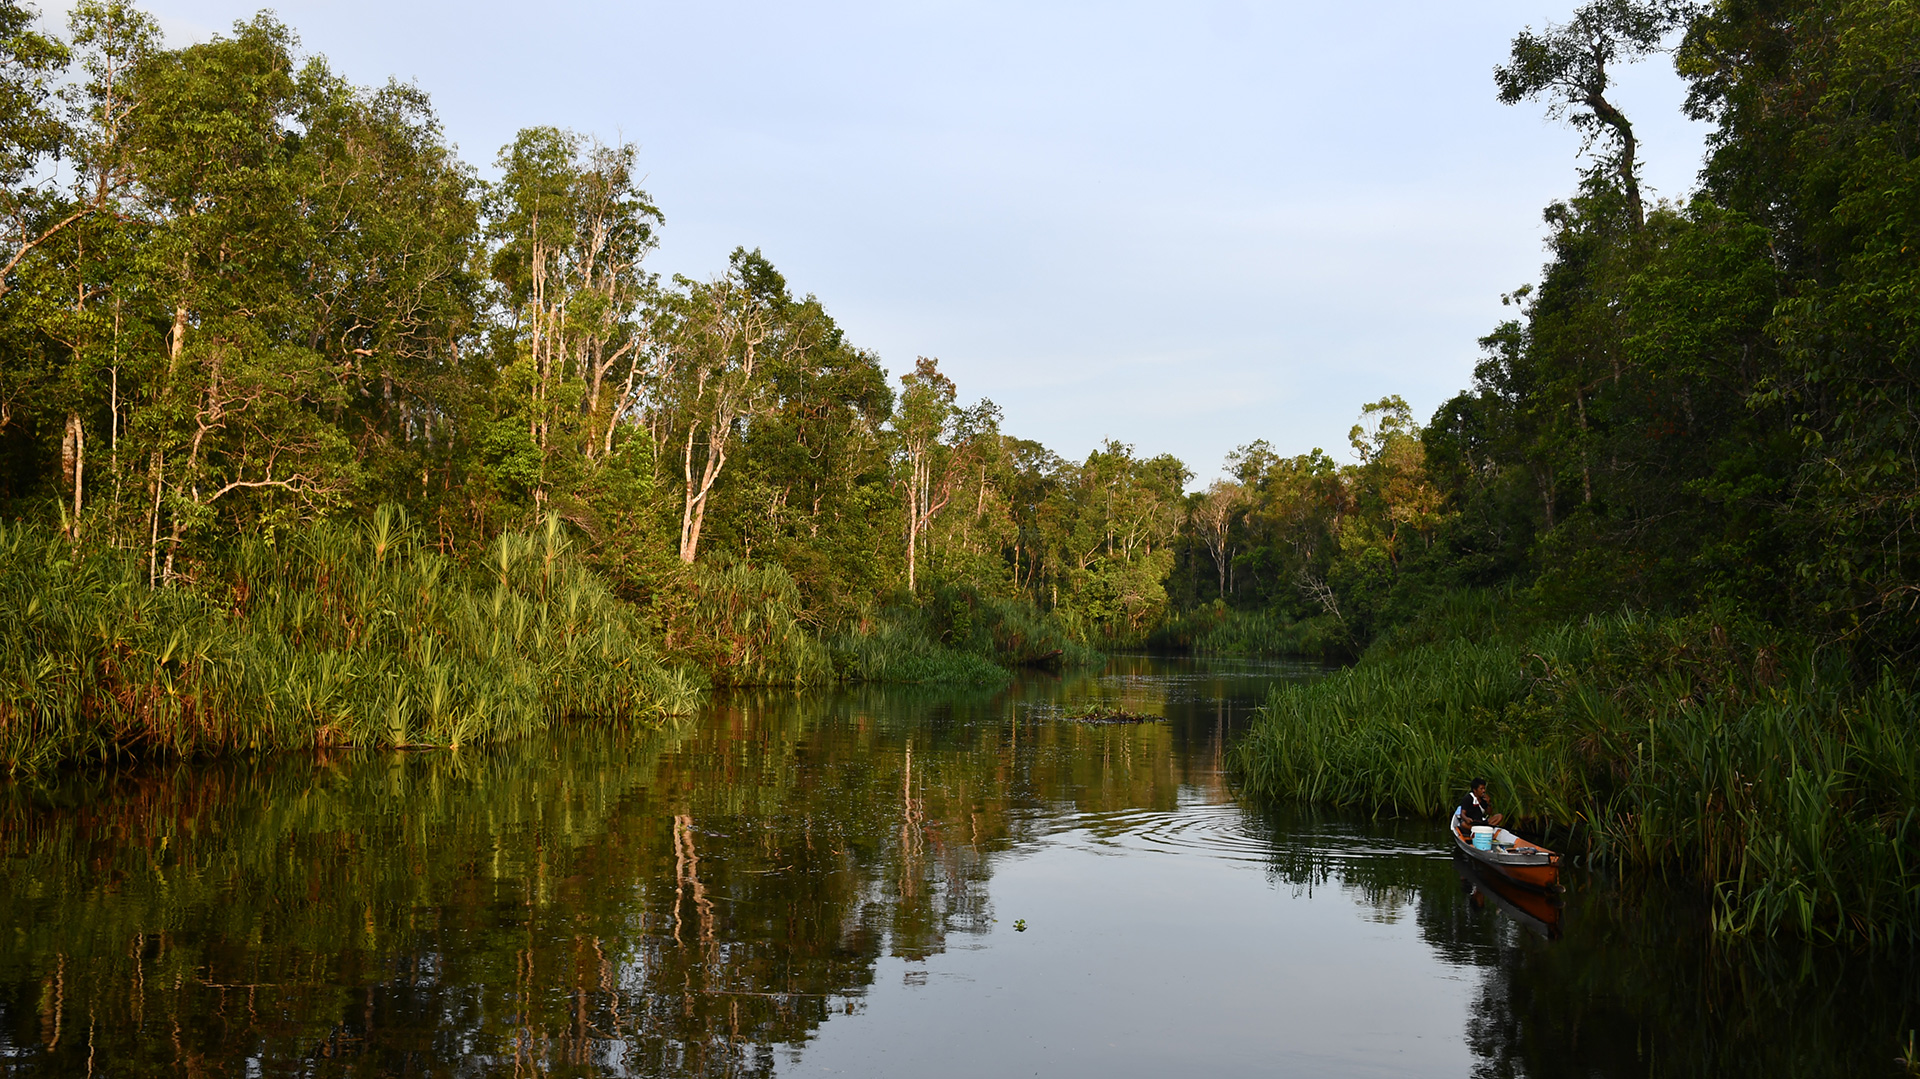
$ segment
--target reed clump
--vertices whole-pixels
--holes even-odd
[[[70,762],[129,756],[180,756],[332,745],[453,747],[520,736],[557,722],[587,718],[648,721],[692,709],[708,684],[696,669],[665,664],[642,619],[577,560],[557,519],[536,532],[500,535],[477,574],[420,545],[398,508],[384,507],[359,528],[323,522],[280,536],[278,543],[243,539],[218,558],[196,566],[194,585],[151,588],[143,561],[124,551],[75,549],[49,530],[0,525],[0,763],[15,774]]]
[[[1256,657],[1286,657],[1299,656],[1335,660],[1351,658],[1353,645],[1344,628],[1330,615],[1298,620],[1278,611],[1234,609],[1218,602],[1189,610],[1165,621],[1147,637],[1147,647],[1154,651],[1210,656]]]
[[[675,654],[705,670],[715,684],[738,686],[803,686],[830,683],[835,677],[832,655],[805,620],[805,608],[798,585],[784,568],[775,564],[695,563],[656,596],[655,607],[663,624],[665,644]]]
[[[1449,811],[1469,776],[1487,775],[1507,811],[1603,864],[1661,872],[1712,891],[1717,928],[1735,936],[1788,930],[1813,939],[1878,943],[1920,939],[1920,732],[1912,687],[1889,674],[1862,686],[1839,659],[1783,642],[1763,628],[1703,616],[1669,619],[1620,615],[1547,626],[1516,635],[1407,633],[1381,643],[1359,665],[1318,681],[1276,688],[1234,759],[1250,789],[1272,797],[1434,817]]]
[[[1104,656],[1071,632],[1058,612],[1044,612],[1028,599],[992,594],[966,582],[945,581],[939,584],[922,606],[894,612],[894,617],[913,617],[930,637],[947,648],[972,654],[1008,668],[1034,667],[1052,669],[1092,665],[1103,661]]]
[[[1010,680],[1011,671],[976,653],[949,648],[932,638],[917,620],[883,615],[834,636],[829,640],[837,670],[847,681],[888,683],[998,686]]]
[[[905,603],[871,610],[830,639],[837,669],[848,680],[903,683],[997,685],[1007,682],[1016,668],[1062,669],[1097,664],[1105,657],[1072,636],[1058,619],[1023,599],[992,595],[964,582],[935,583],[923,603]]]

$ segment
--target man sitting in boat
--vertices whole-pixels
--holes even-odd
[[[1470,782],[1468,791],[1456,809],[1451,823],[1455,832],[1464,835],[1470,835],[1472,826],[1482,825],[1494,828],[1494,843],[1498,846],[1510,846],[1514,844],[1516,836],[1500,827],[1504,819],[1503,814],[1490,812],[1490,802],[1487,791],[1487,781],[1481,777],[1474,777]]]

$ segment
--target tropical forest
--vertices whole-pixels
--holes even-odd
[[[701,276],[665,275],[650,262],[676,211],[649,196],[641,146],[555,118],[466,158],[417,84],[356,85],[266,10],[188,45],[125,0],[77,0],[60,18],[0,0],[0,843],[9,855],[0,901],[23,934],[0,959],[0,1070],[71,1075],[96,1034],[145,1071],[232,1073],[250,1053],[307,1074],[647,1074],[772,1074],[860,1010],[876,963],[926,963],[962,933],[1007,933],[984,899],[990,861],[1043,833],[1020,798],[1082,814],[1187,804],[1186,768],[1275,838],[1302,821],[1352,821],[1446,851],[1440,826],[1478,776],[1515,830],[1624,896],[1605,908],[1639,941],[1684,921],[1701,951],[1673,994],[1738,1000],[1751,1030],[1801,1026],[1806,1005],[1727,985],[1743,948],[1872,965],[1874,1066],[1920,1075],[1910,964],[1920,920],[1920,9],[1902,0],[1590,0],[1567,20],[1515,31],[1484,95],[1574,128],[1585,148],[1538,219],[1545,262],[1483,331],[1470,383],[1425,416],[1390,386],[1352,402],[1349,444],[1295,452],[1278,430],[1248,430],[1224,462],[1178,460],[1147,430],[1118,432],[1082,459],[1026,438],[938,357],[878,355],[748,236]],[[1632,64],[1671,64],[1708,149],[1692,189],[1656,198],[1617,85]],[[1830,1042],[1766,1050],[1667,1000],[1657,1034],[1691,1075],[1820,1059]],[[1472,1040],[1485,1074],[1670,1074],[1641,1057],[1585,1072],[1533,1044],[1518,995]],[[1169,664],[1290,672],[1237,690],[1243,724],[1166,731],[1187,691],[1146,677]],[[1378,879],[1313,858],[1267,870],[1302,891],[1339,877],[1376,909],[1447,892],[1412,861]],[[244,1014],[322,966],[370,995]],[[480,944],[506,893],[525,894],[527,942]],[[106,896],[151,871],[172,883],[109,917]],[[48,919],[83,895],[95,913],[78,944]],[[472,935],[471,1000],[454,989],[454,935]],[[601,874],[656,881],[627,911]],[[431,905],[436,946],[402,947]],[[1550,992],[1507,942],[1508,975]],[[1460,930],[1420,899],[1422,933]]]

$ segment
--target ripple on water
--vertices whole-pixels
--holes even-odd
[[[1266,864],[1281,856],[1338,867],[1386,857],[1446,858],[1450,854],[1438,844],[1396,840],[1335,827],[1278,832],[1272,823],[1240,804],[1192,800],[1170,810],[1137,808],[1074,814],[1058,821],[1062,829],[1050,838],[1053,844],[1103,855],[1158,852]]]

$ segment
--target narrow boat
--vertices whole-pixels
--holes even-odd
[[[1560,939],[1562,906],[1558,897],[1516,885],[1503,877],[1482,867],[1480,863],[1457,852],[1453,860],[1456,871],[1468,887],[1470,897],[1478,907],[1489,902],[1510,920],[1550,941]]]
[[[1470,831],[1463,826],[1451,829],[1458,851],[1478,865],[1491,870],[1508,880],[1525,887],[1545,892],[1556,891],[1560,856],[1556,853],[1517,836],[1513,836],[1513,846],[1504,847],[1497,844],[1491,851],[1474,848]]]

